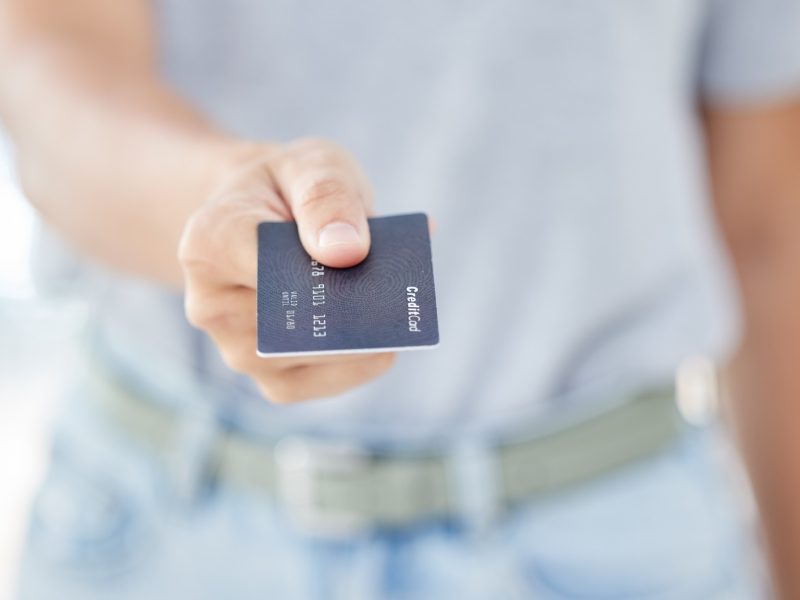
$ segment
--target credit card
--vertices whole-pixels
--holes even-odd
[[[302,246],[295,222],[262,222],[258,228],[258,355],[266,357],[312,354],[373,352],[433,348],[439,343],[436,299],[428,222],[426,214],[417,213],[373,218],[368,220],[371,236],[371,247],[367,258],[359,265],[343,269],[331,268],[312,259]]]

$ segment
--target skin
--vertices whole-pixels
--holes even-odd
[[[218,130],[160,81],[156,72],[151,7],[146,0],[0,0],[0,115],[17,146],[19,175],[28,198],[47,221],[88,257],[122,271],[186,291],[186,316],[213,338],[229,366],[252,377],[267,398],[278,403],[333,395],[375,378],[391,367],[393,355],[327,357],[311,359],[263,359],[255,357],[255,225],[260,221],[296,219],[305,248],[320,262],[337,268],[357,264],[370,248],[365,218],[372,211],[369,184],[353,158],[329,141],[310,139],[283,145],[234,138]],[[784,598],[800,598],[800,515],[800,369],[795,368],[800,352],[800,103],[703,107],[716,212],[739,280],[746,326],[741,348],[729,371],[731,392],[728,408],[759,500],[778,593]],[[323,244],[319,233],[332,222],[339,242]],[[350,238],[342,235],[349,225],[355,229]]]
[[[255,356],[256,223],[263,221],[296,219],[304,246],[315,259],[334,268],[357,265],[368,253],[370,240],[366,219],[371,210],[371,192],[365,175],[347,152],[327,140],[307,139],[283,145],[236,139],[218,130],[166,87],[155,72],[151,4],[142,0],[83,0],[66,3],[55,0],[0,0],[0,114],[16,144],[19,174],[26,195],[43,217],[82,253],[113,268],[185,290],[187,319],[212,336],[228,366],[251,377],[270,401],[284,403],[334,395],[367,382],[388,370],[394,362],[393,353],[347,355],[315,358],[263,359]],[[332,224],[335,237],[321,233]]]
[[[800,599],[800,515],[800,404],[800,100],[769,106],[719,106],[706,111],[710,171],[714,186],[718,221],[729,246],[739,284],[745,320],[743,342],[725,377],[729,390],[726,407],[746,462],[760,510],[765,537],[770,552],[777,598]]]

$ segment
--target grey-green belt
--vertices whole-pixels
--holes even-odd
[[[262,491],[277,499],[302,528],[321,535],[349,533],[371,527],[400,526],[431,518],[454,518],[460,510],[452,488],[451,462],[446,449],[423,454],[373,454],[351,443],[292,437],[274,443],[232,432],[217,436],[212,453],[215,477],[226,483]],[[506,510],[535,497],[580,483],[659,451],[675,440],[685,424],[677,409],[672,387],[638,395],[604,412],[542,434],[492,446],[490,454],[497,482],[497,501]],[[137,395],[110,372],[94,365],[89,379],[100,410],[119,428],[164,456],[169,453],[181,416]]]

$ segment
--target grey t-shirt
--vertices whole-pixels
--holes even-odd
[[[737,338],[736,304],[710,214],[696,108],[699,97],[726,102],[757,102],[800,92],[800,0],[497,0],[493,2],[311,2],[307,0],[165,0],[157,1],[165,76],[222,127],[247,137],[282,141],[309,135],[330,137],[353,152],[373,180],[378,213],[426,211],[439,223],[434,246],[442,344],[436,351],[403,354],[394,369],[382,379],[332,400],[279,408],[262,401],[247,380],[226,370],[209,340],[184,322],[180,298],[145,283],[83,264],[78,282],[92,304],[94,329],[121,370],[164,401],[184,406],[211,404],[236,425],[267,432],[304,431],[351,434],[382,440],[501,429],[611,401],[632,388],[669,379],[678,361],[692,354],[725,355]]]

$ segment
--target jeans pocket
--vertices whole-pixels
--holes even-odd
[[[702,464],[708,462],[706,445],[679,444],[677,448],[666,454],[539,505],[520,517],[515,541],[522,550],[525,571],[533,587],[541,590],[543,598],[584,599],[678,599],[683,600],[719,598],[740,574],[744,526],[738,517],[732,492],[721,493],[720,474]]]
[[[59,576],[95,580],[117,580],[137,567],[154,546],[156,530],[152,497],[135,465],[121,461],[110,453],[97,460],[86,460],[70,441],[60,438],[54,444],[49,471],[32,507],[28,541],[28,562],[33,561],[48,572],[57,572]]]

